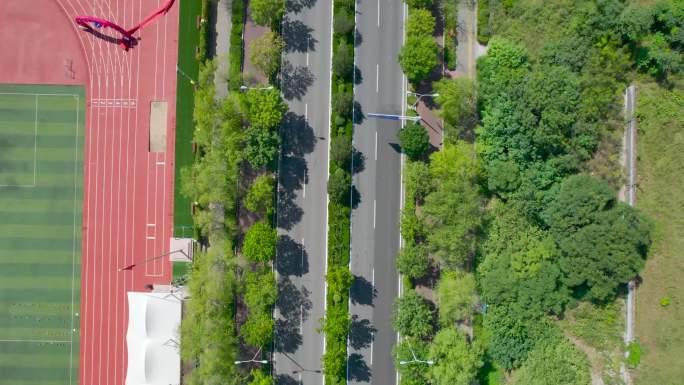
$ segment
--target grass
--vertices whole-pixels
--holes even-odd
[[[176,135],[175,154],[175,169],[174,200],[174,236],[181,237],[192,237],[193,220],[191,213],[191,200],[181,195],[180,169],[192,165],[193,157],[191,144],[193,136],[194,124],[192,117],[194,106],[194,89],[189,79],[178,72],[177,79]],[[196,58],[195,52],[200,43],[200,33],[197,27],[197,17],[201,12],[201,1],[181,1],[179,5],[180,14],[179,19],[178,67],[196,82],[199,69],[199,62]]]
[[[635,384],[651,385],[649,384],[676,385],[683,383],[684,371],[682,360],[684,353],[684,262],[682,255],[684,248],[684,185],[682,178],[684,171],[684,81],[680,78],[673,81],[673,90],[667,90],[648,80],[637,83],[637,109],[638,125],[637,148],[638,153],[636,206],[654,220],[655,228],[650,256],[642,275],[643,281],[636,293],[636,305],[635,334],[642,348],[640,365],[635,371]],[[670,305],[663,307],[660,302],[663,297],[670,298]]]
[[[6,85],[0,85],[0,144],[0,251],[0,369],[3,383],[48,384],[78,384],[79,342],[78,330],[80,322],[76,315],[80,310],[81,234],[83,170],[83,151],[85,96],[83,87]]]

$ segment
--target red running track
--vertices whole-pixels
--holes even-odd
[[[103,17],[125,26],[134,25],[163,4],[164,0],[30,0],[31,6],[26,8],[26,0],[0,0],[1,25],[0,34],[4,53],[0,61],[0,83],[85,84],[87,102],[84,159],[84,192],[79,383],[83,385],[120,385],[125,383],[127,353],[125,339],[128,315],[126,291],[145,291],[146,284],[168,284],[171,279],[171,265],[165,257],[120,273],[118,268],[168,251],[173,225],[173,189],[174,175],[176,64],[177,60],[178,6],[174,6],[169,13],[135,34],[141,39],[137,47],[125,52],[120,47],[77,29],[73,20],[78,14]],[[168,101],[166,152],[149,153],[149,114],[151,101]]]

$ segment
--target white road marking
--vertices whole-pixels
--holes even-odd
[[[305,116],[305,121],[308,122],[308,103],[305,103],[305,111],[304,118]]]
[[[374,268],[372,268],[372,287],[375,287],[374,281],[375,283],[375,279],[374,276],[375,278]]]
[[[379,64],[376,64],[376,93],[380,92],[379,91]]]
[[[377,143],[378,145],[377,130],[375,133],[375,139],[374,156],[374,157],[377,162],[378,157],[377,156],[378,152],[377,150],[378,148]]]
[[[373,341],[371,341],[370,352],[370,364],[372,367],[373,363]]]
[[[373,228],[377,227],[376,226],[376,200],[374,200],[373,205]]]
[[[153,236],[147,236],[146,239],[150,240],[154,240],[156,238]]]
[[[165,165],[165,162],[161,161],[163,162],[156,162],[156,165]]]
[[[148,227],[152,227],[156,225],[153,223],[148,223],[147,225]]]
[[[380,0],[378,0],[377,5],[377,26],[379,29],[380,25]]]
[[[300,335],[303,335],[303,305],[300,304],[300,325],[299,329]]]
[[[303,269],[304,263],[304,247],[305,241],[303,237],[301,243],[302,244],[301,259],[301,265]]]

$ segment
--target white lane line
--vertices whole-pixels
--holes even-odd
[[[373,341],[371,341],[370,352],[370,364],[372,367],[373,363]]]
[[[306,50],[307,48],[306,57],[306,65],[308,68],[309,64],[309,50],[310,40],[310,36],[307,36],[307,41]]]
[[[380,92],[379,91],[379,64],[376,64],[376,93]]]
[[[378,139],[377,130],[375,133],[375,139],[374,156],[374,157],[377,162],[378,156],[377,157],[378,152],[377,150],[378,148]]]
[[[299,331],[300,335],[303,335],[303,305],[300,304],[300,324]]]
[[[308,122],[308,103],[305,103],[305,112],[304,117],[306,122]]]
[[[373,205],[373,228],[377,227],[376,226],[376,200],[374,200]]]
[[[374,268],[372,268],[372,286],[374,289],[375,285],[375,280],[374,276],[375,278]]]
[[[301,245],[302,245],[301,252],[301,266],[303,269],[304,265],[304,253],[305,255],[304,246],[305,242],[304,238],[302,238]]]
[[[377,26],[379,29],[380,25],[380,0],[378,0],[377,5]]]

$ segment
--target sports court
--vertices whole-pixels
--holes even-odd
[[[80,300],[82,195],[83,177],[84,88],[76,86],[13,85],[0,85],[0,372],[2,385],[28,385],[77,384],[79,356],[79,308]]]

